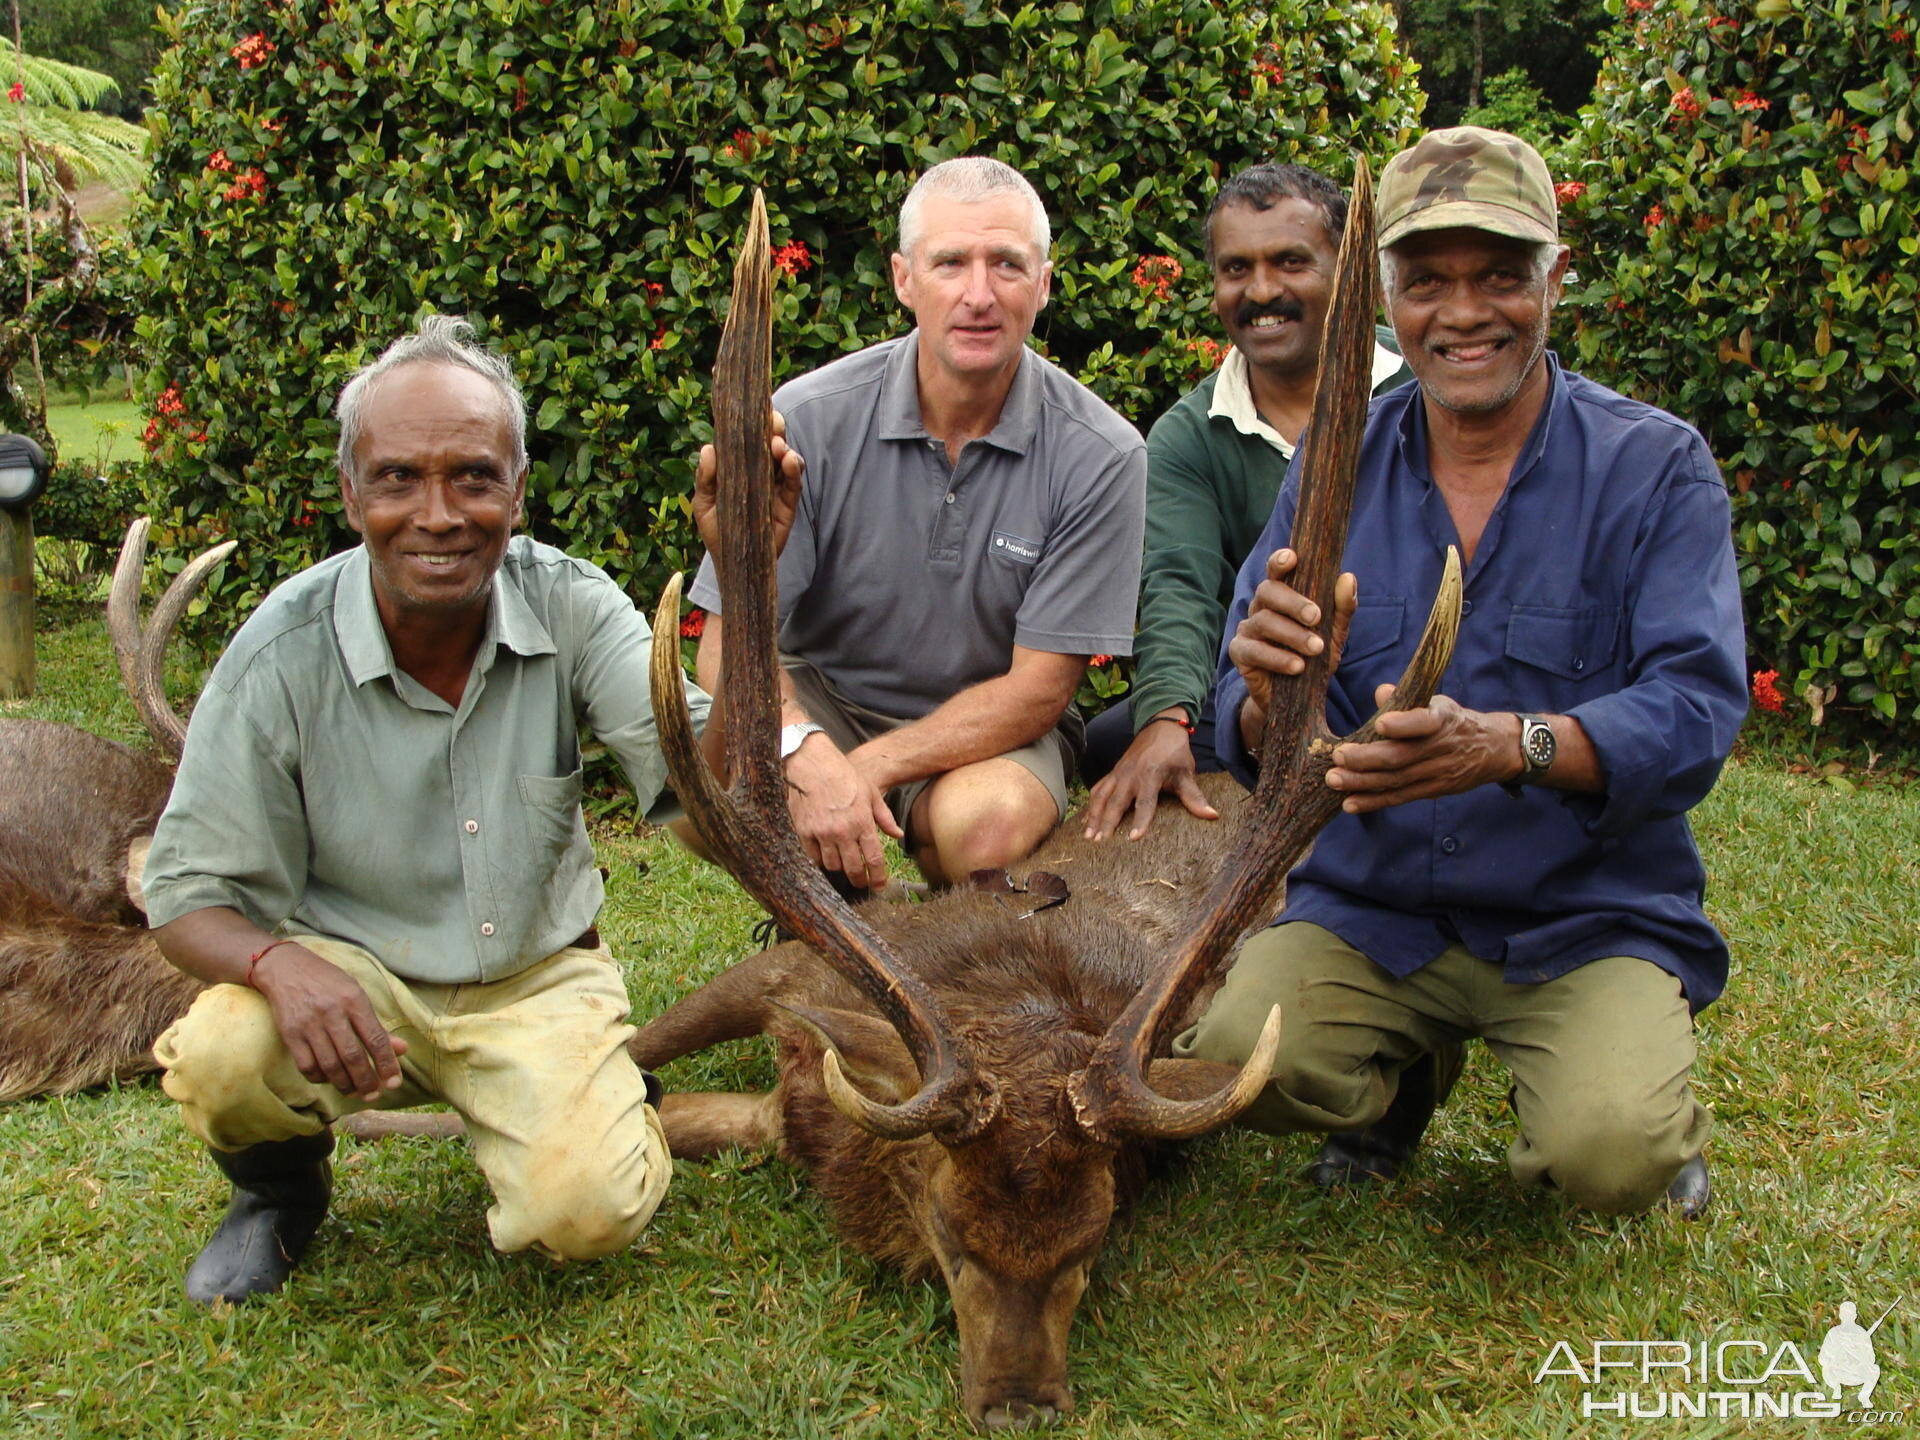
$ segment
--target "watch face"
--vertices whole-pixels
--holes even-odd
[[[1542,770],[1550,766],[1555,756],[1556,746],[1552,729],[1545,722],[1529,721],[1526,727],[1523,750],[1529,767],[1534,770]]]

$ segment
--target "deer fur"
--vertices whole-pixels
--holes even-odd
[[[124,681],[164,760],[70,726],[34,720],[0,720],[0,1102],[73,1091],[154,1070],[151,1045],[203,987],[164,960],[148,932],[139,890],[147,843],[169,795],[184,725],[166,706],[159,678],[167,636],[209,570],[234,548],[229,541],[195,560],[169,587],[147,628],[138,623],[138,589],[148,523],[142,518],[131,527],[116,572],[108,622]]]

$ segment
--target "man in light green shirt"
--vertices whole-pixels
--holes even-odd
[[[604,894],[580,811],[582,725],[617,754],[644,808],[666,779],[647,688],[650,631],[627,598],[599,569],[512,533],[525,494],[524,403],[507,364],[471,342],[465,322],[437,316],[356,375],[341,394],[339,470],[346,515],[365,543],[284,583],[240,629],[198,701],[175,787],[149,856],[144,896],[164,954],[211,987],[156,1045],[166,1089],[236,1187],[226,1219],[186,1276],[193,1299],[237,1301],[281,1286],[326,1212],[332,1121],[354,1110],[446,1100],[462,1114],[496,1199],[487,1217],[495,1246],[575,1259],[611,1254],[639,1234],[665,1191],[671,1163],[646,1079],[626,1055],[628,1005],[621,976],[593,927]],[[694,505],[710,548],[711,496],[703,488]],[[687,687],[696,723],[707,715],[707,697]],[[797,491],[797,456],[783,465],[789,491]]]

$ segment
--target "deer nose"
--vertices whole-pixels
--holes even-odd
[[[1061,1418],[1062,1412],[1050,1403],[1030,1403],[1021,1399],[987,1409],[982,1416],[984,1427],[990,1431],[1031,1429],[1053,1424]]]

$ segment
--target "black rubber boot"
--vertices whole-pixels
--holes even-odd
[[[331,1191],[330,1156],[335,1144],[330,1130],[315,1135],[256,1145],[239,1151],[210,1150],[213,1160],[234,1184],[233,1196],[222,1222],[187,1273],[185,1284],[190,1299],[206,1305],[220,1299],[237,1304],[257,1294],[275,1292],[283,1285],[325,1216]]]
[[[1463,1047],[1449,1044],[1409,1064],[1401,1074],[1397,1093],[1380,1120],[1360,1130],[1332,1134],[1302,1174],[1321,1190],[1393,1179],[1412,1157],[1440,1101],[1451,1091],[1463,1065]]]
[[[1711,1202],[1712,1192],[1708,1168],[1703,1155],[1696,1155],[1684,1165],[1667,1190],[1667,1202],[1685,1220],[1699,1219],[1705,1212]]]

